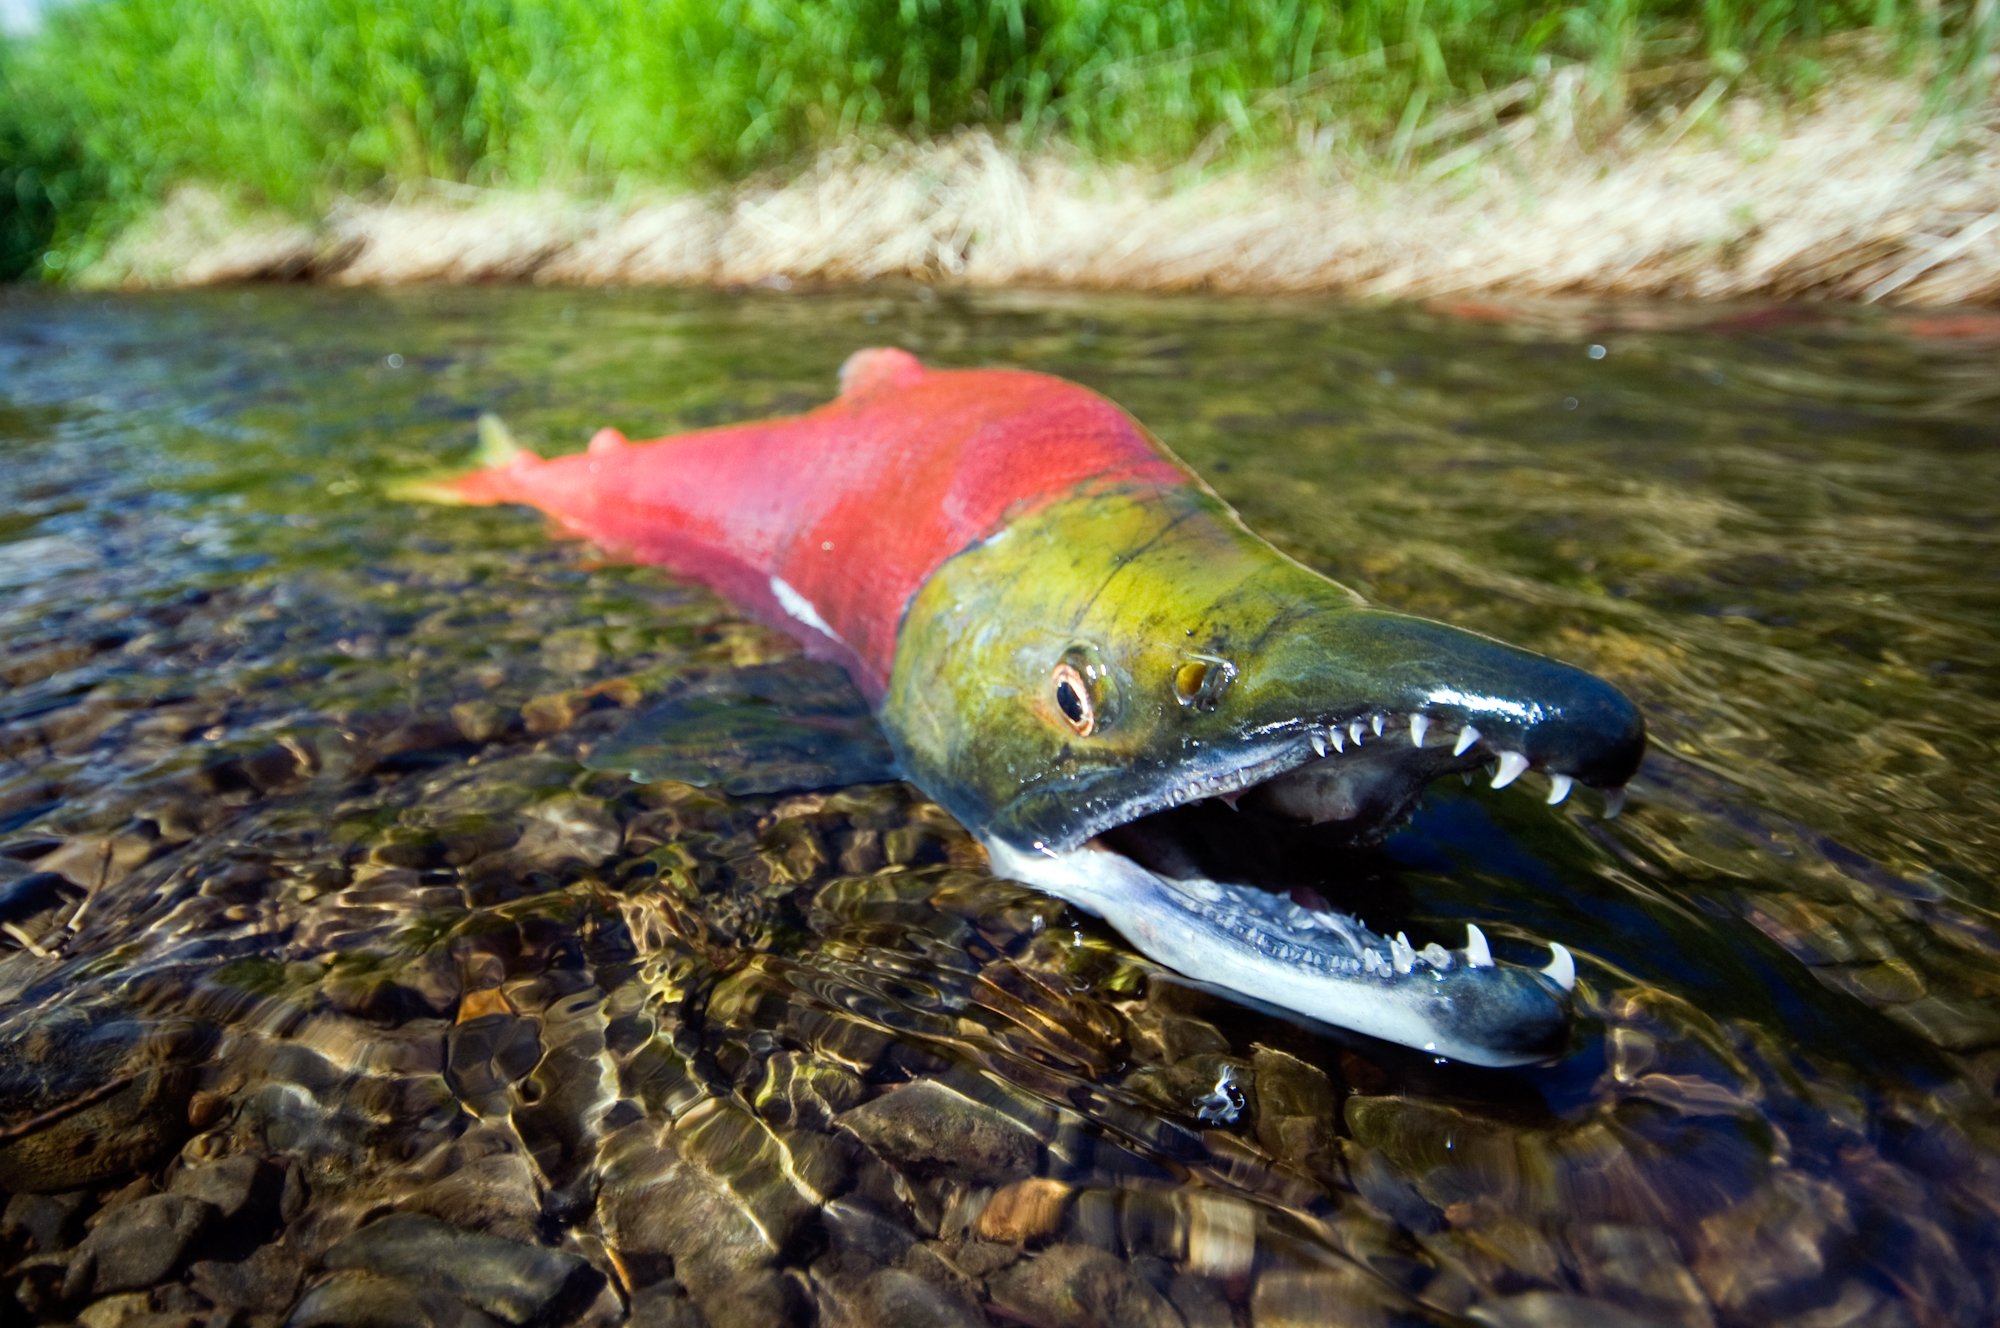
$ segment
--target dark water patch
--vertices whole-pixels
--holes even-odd
[[[148,1312],[329,1323],[416,1302],[408,1258],[455,1260],[454,1277],[420,1288],[430,1317],[538,1322],[1069,1319],[1072,1293],[1148,1323],[1291,1323],[1336,1303],[1364,1322],[1980,1322],[1994,1310],[2000,918],[1994,916],[2000,504],[1990,348],[1925,340],[1878,314],[1786,322],[1629,307],[1548,306],[1496,324],[1410,309],[1077,297],[265,290],[147,298],[0,296],[0,1016],[0,1264],[21,1318]],[[1252,1010],[1160,972],[1088,918],[986,873],[981,851],[936,807],[894,782],[804,794],[629,781],[600,767],[662,724],[711,735],[711,766],[758,754],[757,734],[698,701],[794,674],[794,648],[698,591],[551,539],[533,515],[395,505],[376,482],[465,457],[481,409],[559,450],[611,422],[638,436],[794,409],[823,398],[849,349],[899,343],[944,364],[1017,364],[1091,382],[1133,409],[1280,545],[1380,600],[1555,653],[1616,679],[1641,701],[1658,744],[1624,817],[1454,786],[1375,855],[1326,863],[1324,893],[1356,892],[1448,946],[1477,915],[1498,953],[1533,959],[1552,938],[1577,952],[1584,1019],[1567,1057],[1542,1070],[1473,1072]]]

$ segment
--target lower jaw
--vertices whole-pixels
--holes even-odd
[[[995,872],[1025,881],[1106,920],[1145,954],[1189,977],[1258,1003],[1428,1052],[1476,1064],[1509,1066],[1547,1058],[1546,1050],[1524,1054],[1460,1037],[1449,1022],[1450,1002],[1439,998],[1439,982],[1487,982],[1508,988],[1525,1000],[1523,1019],[1539,1027],[1566,1022],[1566,1001],[1516,965],[1496,966],[1477,926],[1468,928],[1466,948],[1454,952],[1434,943],[1419,950],[1400,938],[1383,938],[1350,917],[1302,905],[1253,886],[1223,884],[1198,875],[1167,875],[1109,848],[1090,846],[1064,854],[1024,851],[995,839],[987,844]],[[1559,947],[1551,979],[1566,990],[1575,972]]]

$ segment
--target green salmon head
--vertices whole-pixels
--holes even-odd
[[[1573,963],[1558,945],[1546,970],[1497,963],[1475,925],[1457,950],[1382,937],[1329,907],[1279,847],[1374,840],[1407,816],[1430,780],[1490,765],[1500,786],[1534,770],[1557,802],[1578,782],[1603,790],[1613,812],[1644,750],[1644,722],[1623,694],[1590,674],[1472,633],[1367,607],[1351,592],[1289,559],[1246,531],[1212,495],[1190,487],[1092,492],[1033,512],[943,565],[916,594],[904,618],[882,718],[905,772],[985,841],[997,868],[1104,916],[1146,952],[1191,976],[1319,1019],[1478,1064],[1514,1064],[1552,1056],[1566,1039]]]

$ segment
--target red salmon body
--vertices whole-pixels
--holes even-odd
[[[1124,411],[1094,392],[1053,377],[1013,370],[927,370],[906,351],[881,349],[858,352],[843,369],[840,397],[801,416],[709,429],[637,444],[605,429],[583,454],[544,459],[526,455],[451,483],[462,502],[530,504],[608,549],[691,576],[798,636],[809,651],[843,664],[872,702],[887,688],[900,618],[911,596],[940,564],[1025,513],[1094,484],[1180,486],[1193,482]]]

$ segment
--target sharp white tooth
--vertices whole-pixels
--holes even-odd
[[[1626,799],[1626,788],[1622,786],[1604,789],[1603,794],[1605,806],[1603,816],[1605,820],[1615,819],[1623,809]]]
[[[1412,747],[1423,748],[1431,721],[1428,717],[1420,713],[1413,713],[1409,718]]]
[[[1494,967],[1495,963],[1487,939],[1476,924],[1467,923],[1466,964],[1472,968]]]
[[[1576,974],[1575,964],[1571,953],[1560,943],[1551,942],[1552,957],[1550,963],[1541,970],[1567,992],[1574,989]]]
[[[1345,743],[1345,738],[1340,728],[1334,727],[1328,730],[1327,735],[1335,752],[1339,753],[1344,751]]]
[[[1410,973],[1415,963],[1416,953],[1404,933],[1399,932],[1390,946],[1391,963],[1396,973],[1403,975]]]
[[[1546,799],[1547,804],[1553,805],[1561,803],[1570,793],[1574,785],[1574,780],[1570,776],[1551,773],[1551,787]]]
[[[1313,729],[1310,735],[1310,741],[1317,757],[1324,758],[1327,754],[1326,739],[1319,730]]]
[[[1382,736],[1384,732],[1384,717],[1379,714],[1372,717],[1372,729],[1376,736]]]
[[[1460,771],[1462,784],[1468,787],[1472,784],[1472,770]]]
[[[1363,739],[1363,722],[1357,718],[1348,725],[1348,733],[1352,741],[1360,745]]]
[[[1461,755],[1477,742],[1482,736],[1476,728],[1467,724],[1461,731],[1454,745],[1452,753],[1455,756]]]
[[[1453,960],[1450,952],[1436,942],[1430,942],[1418,955],[1430,966],[1441,971],[1447,970],[1452,966]]]
[[[1528,760],[1523,754],[1516,752],[1500,752],[1497,769],[1492,779],[1490,786],[1495,789],[1504,788],[1515,780],[1530,767]]]

